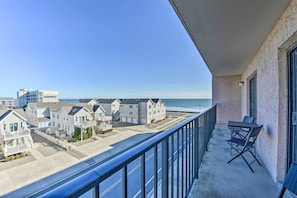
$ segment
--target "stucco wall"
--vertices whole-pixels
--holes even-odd
[[[242,87],[239,86],[239,82],[241,81],[241,76],[229,76],[225,77],[213,77],[212,82],[212,100],[213,104],[217,104],[217,122],[220,123],[227,123],[229,119],[230,120],[242,120],[241,107],[241,91]]]
[[[264,130],[262,131],[258,140],[258,151],[261,157],[272,176],[275,181],[282,181],[286,171],[286,154],[287,148],[286,144],[287,128],[287,72],[286,51],[288,47],[292,42],[292,38],[297,29],[297,0],[293,0],[283,15],[279,20],[259,50],[257,54],[243,74],[242,77],[247,83],[247,79],[254,73],[257,72],[257,122],[264,125]],[[248,85],[242,91],[242,115],[247,114],[248,112]]]

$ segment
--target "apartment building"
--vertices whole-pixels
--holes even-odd
[[[123,99],[121,100],[120,111],[120,121],[123,122],[131,123],[136,124],[149,124],[166,118],[166,107],[164,103],[159,99]]]
[[[4,156],[7,156],[15,154],[24,152],[28,152],[32,147],[33,145],[33,141],[30,133],[30,129],[27,126],[26,121],[27,121],[24,115],[24,113],[22,109],[14,110],[11,109],[7,110],[0,110],[0,133],[1,145],[3,152]]]
[[[97,104],[102,106],[105,110],[106,115],[111,116],[112,116],[112,120],[117,121],[120,119],[120,107],[121,101],[118,99],[98,99],[97,102]]]
[[[11,97],[0,97],[0,104],[6,107],[6,108],[10,108],[14,109],[18,107],[18,100],[14,99]]]
[[[24,89],[20,89],[17,93],[18,107],[21,108],[25,107],[28,103],[33,102],[59,102],[58,93],[58,91],[44,90],[34,90],[36,91]]]

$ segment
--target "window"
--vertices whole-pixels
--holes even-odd
[[[129,105],[129,108],[133,108],[133,105]]]
[[[130,115],[133,115],[133,112],[129,112]]]
[[[55,113],[53,113],[53,118],[55,118]]]
[[[57,119],[59,119],[59,114],[57,114]]]
[[[23,122],[20,122],[20,127],[23,128]]]
[[[250,116],[254,117],[256,120],[257,114],[257,96],[256,91],[257,93],[256,80],[256,76],[253,76],[249,81],[249,110]]]
[[[18,131],[18,123],[14,123],[14,131]]]
[[[151,105],[149,105],[149,109],[151,109]]]
[[[3,124],[3,129],[5,132],[6,128],[6,124]]]

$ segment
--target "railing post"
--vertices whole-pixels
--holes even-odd
[[[168,197],[168,137],[162,141],[162,197]]]
[[[196,178],[198,178],[199,162],[199,118],[196,118],[194,124],[194,141],[193,139],[194,147],[194,176]]]
[[[127,175],[128,177],[127,170],[127,166],[124,166],[122,170],[122,197],[125,198],[126,198],[128,194],[127,191],[128,186],[127,183]]]

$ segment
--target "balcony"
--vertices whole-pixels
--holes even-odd
[[[75,127],[80,128],[84,128],[95,127],[96,125],[96,121],[95,120],[91,120],[89,121],[77,122],[75,123]]]
[[[100,116],[102,117],[97,117],[96,120],[102,122],[112,121],[112,116]]]
[[[13,132],[3,132],[2,136],[4,141],[10,140],[23,137],[27,137],[30,136],[30,132],[29,129],[25,129],[27,130],[21,130]]]
[[[28,143],[24,144],[20,144],[15,146],[5,146],[4,149],[4,156],[7,156],[12,155],[18,153],[26,152],[30,150],[32,146],[33,145],[31,145]]]
[[[4,197],[12,197],[26,194],[31,197],[75,197],[277,197],[280,187],[272,181],[264,166],[252,165],[256,173],[251,173],[242,160],[238,159],[227,165],[227,161],[231,158],[229,145],[224,141],[230,136],[230,132],[225,125],[216,124],[216,105],[204,113],[196,115],[189,119],[141,143],[136,146],[121,153],[104,162],[97,163],[91,163],[92,159],[82,162],[90,164],[89,166],[69,175],[68,177],[62,177],[57,181],[47,178],[8,194]],[[63,175],[59,173],[54,176]],[[45,185],[41,188],[41,184]]]

